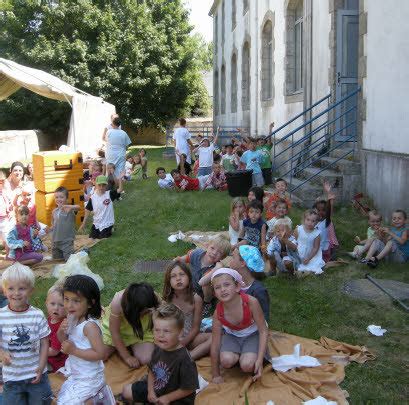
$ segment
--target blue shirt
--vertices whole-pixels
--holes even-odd
[[[208,266],[202,267],[201,258],[205,255],[206,251],[202,249],[198,248],[191,252],[190,257],[190,266],[192,277],[193,288],[195,292],[203,298],[203,293],[202,288],[199,284],[200,279],[203,277],[204,273],[213,268],[216,263],[212,265]]]
[[[261,232],[262,228],[265,223],[261,218],[257,221],[257,222],[253,224],[250,219],[245,219],[243,222],[243,226],[245,234],[243,239],[247,241],[249,245],[259,248],[261,241]]]
[[[241,162],[246,164],[246,170],[252,170],[254,175],[262,172],[260,164],[262,160],[263,156],[259,150],[252,151],[250,150],[246,150],[248,151],[244,152],[240,160]]]
[[[409,238],[403,245],[399,243],[395,240],[396,243],[399,249],[403,254],[405,259],[405,261],[409,261]],[[391,227],[390,230],[396,235],[401,238],[404,232],[404,231],[408,230],[408,226],[404,226],[398,229],[394,227]]]

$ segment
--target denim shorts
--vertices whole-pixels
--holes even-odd
[[[32,383],[33,378],[19,381],[9,381],[4,383],[3,398],[3,405],[51,405],[53,396],[49,382],[47,373],[43,373],[40,381],[37,385]]]

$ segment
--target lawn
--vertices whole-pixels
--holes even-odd
[[[348,366],[342,388],[349,392],[351,403],[381,404],[408,403],[409,393],[408,387],[409,339],[408,314],[387,300],[378,303],[354,299],[342,293],[342,286],[346,280],[363,278],[368,269],[365,265],[352,264],[328,270],[321,276],[311,276],[297,280],[277,276],[264,281],[271,298],[271,328],[277,330],[314,339],[324,336],[352,344],[365,345],[377,356],[377,360],[362,365],[352,364]],[[91,250],[90,268],[102,276],[106,286],[102,293],[103,304],[108,304],[114,293],[132,282],[145,281],[151,283],[159,293],[162,287],[162,275],[155,273],[134,273],[134,264],[139,260],[148,260],[172,258],[187,251],[192,246],[179,241],[173,245],[167,239],[169,233],[180,230],[184,231],[193,230],[214,231],[227,229],[231,198],[227,194],[213,191],[180,193],[158,189],[155,172],[156,167],[163,166],[169,170],[174,167],[174,160],[162,160],[163,148],[148,148],[149,180],[127,184],[125,198],[116,204],[116,224],[114,236],[101,242]],[[354,235],[365,235],[367,226],[365,220],[348,207],[338,207],[334,219],[338,238],[341,242],[340,257],[347,258],[344,253],[352,248]],[[381,265],[371,273],[377,278],[386,278],[409,283],[408,265]],[[32,304],[43,308],[47,289],[54,283],[52,279],[38,281]],[[369,324],[377,324],[389,330],[384,337],[373,337],[365,330]],[[290,214],[295,224],[299,224],[302,210],[294,209]]]

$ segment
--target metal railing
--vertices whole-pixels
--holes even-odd
[[[340,160],[355,153],[356,142],[357,102],[357,95],[361,89],[360,87],[330,105],[331,94],[327,95],[271,133],[270,135],[273,139],[273,168],[276,172],[283,167],[290,166],[280,176],[289,178],[289,191],[292,193],[306,184],[326,170],[332,168]],[[304,175],[302,181],[297,185],[293,187],[293,179],[299,176],[306,168],[315,164],[324,156],[333,151],[342,148],[342,156],[322,167],[311,175]],[[302,124],[293,129],[289,130],[289,126],[302,116],[304,118]],[[313,110],[317,107],[322,107],[325,102],[329,103],[323,110],[315,114]],[[276,134],[285,129],[290,131],[279,139]],[[287,152],[289,157],[280,162],[279,160]],[[306,119],[308,113],[312,114],[312,118]],[[286,140],[290,145],[283,144]],[[302,130],[303,135],[299,136]],[[278,148],[281,143],[282,147]]]

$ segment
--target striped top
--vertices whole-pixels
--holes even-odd
[[[30,306],[26,311],[20,312],[15,312],[7,306],[0,309],[0,349],[9,353],[11,357],[11,364],[3,367],[2,372],[4,381],[18,381],[35,378],[39,364],[40,344],[40,340],[46,337],[51,333],[46,319],[42,311],[34,307]],[[47,368],[43,371],[46,372]]]

